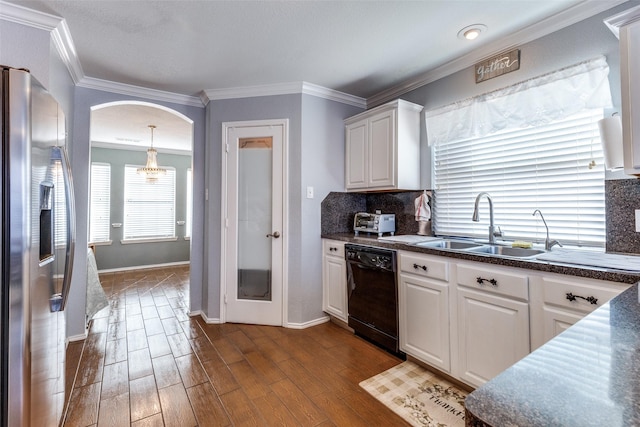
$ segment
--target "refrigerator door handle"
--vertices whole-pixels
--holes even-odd
[[[75,202],[72,175],[69,160],[65,148],[61,146],[54,146],[52,149],[52,160],[60,161],[62,166],[62,172],[65,189],[65,198],[67,209],[67,246],[64,271],[64,275],[61,293],[52,295],[50,299],[50,305],[51,311],[62,311],[65,309],[71,282],[76,238],[75,227]]]

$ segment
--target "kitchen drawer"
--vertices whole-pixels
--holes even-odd
[[[400,271],[403,272],[445,281],[449,281],[449,262],[442,259],[406,252],[400,252]]]
[[[474,289],[480,289],[488,292],[520,299],[526,301],[529,299],[528,292],[528,276],[512,271],[496,268],[486,268],[478,265],[466,264],[457,264],[457,284]]]
[[[581,283],[559,279],[546,277],[542,279],[543,293],[543,299],[545,303],[567,308],[586,313],[589,313],[619,294],[623,289],[617,286],[606,287],[608,286],[586,283]],[[575,298],[572,302],[573,296]]]
[[[344,247],[345,243],[340,241],[330,240],[323,240],[323,254],[333,256],[339,257],[343,259],[345,258],[345,254]]]

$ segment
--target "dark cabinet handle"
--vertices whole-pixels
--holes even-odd
[[[582,296],[572,294],[574,293],[568,292],[570,293],[566,293],[566,298],[570,301],[575,301],[577,297],[578,298],[582,299],[594,305],[598,305],[597,304],[598,299],[593,296],[584,297]]]
[[[332,251],[337,251],[338,249],[334,247],[330,247],[329,249],[332,253]]]
[[[496,279],[486,279],[481,277],[477,277],[476,280],[479,285],[483,285],[486,281],[487,282],[496,287],[497,287],[498,284]]]
[[[422,269],[424,271],[428,271],[428,267],[424,265],[419,265],[415,263],[413,265],[414,270],[415,269]]]

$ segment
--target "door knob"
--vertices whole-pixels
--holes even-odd
[[[280,237],[280,233],[277,231],[274,232],[266,235],[266,237],[280,238],[278,237]]]

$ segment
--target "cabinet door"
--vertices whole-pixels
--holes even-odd
[[[367,187],[368,179],[368,150],[367,146],[368,132],[367,120],[363,120],[346,126],[345,145],[345,179],[346,189],[362,189]]]
[[[383,112],[374,116],[369,119],[369,162],[368,166],[369,174],[368,187],[372,188],[381,187],[394,187],[396,184],[396,152],[395,145],[396,123],[396,114],[395,110]]]
[[[580,320],[584,316],[581,314],[572,312],[545,305],[543,312],[543,320],[544,325],[543,327],[544,333],[543,337],[545,343],[567,329]]]
[[[528,354],[530,350],[529,337],[529,319],[528,304],[499,296],[458,287],[458,333],[460,364],[460,378],[465,381],[475,386],[480,386]]]
[[[449,373],[450,367],[449,292],[449,284],[415,276],[402,274],[400,278],[399,295],[399,338],[401,350],[412,356]]]
[[[333,256],[324,256],[323,271],[323,310],[341,320],[347,322],[347,295],[346,272],[346,261],[341,258]]]
[[[624,163],[625,173],[631,175],[640,175],[640,115],[638,111],[638,105],[640,98],[640,87],[638,83],[637,76],[640,69],[640,57],[637,53],[640,46],[640,22],[635,22],[620,28],[620,59],[622,102],[624,157]]]

